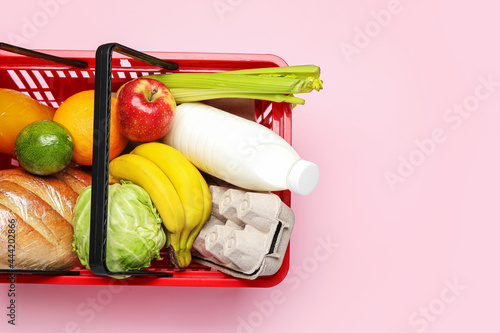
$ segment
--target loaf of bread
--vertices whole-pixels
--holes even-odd
[[[42,177],[32,175],[20,168],[0,171],[0,269],[57,270],[65,270],[78,263],[77,255],[72,251],[73,231],[72,223],[74,206],[77,198],[82,189],[91,185],[91,176],[87,173],[76,168],[67,168],[55,175]]]

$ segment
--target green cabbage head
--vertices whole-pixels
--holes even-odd
[[[109,270],[113,272],[135,270],[150,267],[152,259],[160,259],[160,251],[166,243],[166,235],[162,227],[162,220],[148,193],[141,187],[129,181],[123,181],[109,186],[108,199],[108,221],[107,242],[106,263]],[[88,263],[90,240],[91,185],[81,192],[74,207],[73,229],[74,228],[73,250],[78,256],[82,265],[90,268]],[[126,276],[113,276],[117,278]]]

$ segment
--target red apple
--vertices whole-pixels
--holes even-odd
[[[137,78],[126,83],[119,89],[117,97],[117,107],[116,112],[118,128],[121,134],[130,140],[138,142],[143,142],[154,141],[163,138],[171,128],[176,110],[176,103],[172,94],[166,85],[159,81],[149,78]]]

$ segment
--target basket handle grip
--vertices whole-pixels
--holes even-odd
[[[89,247],[89,267],[95,275],[131,275],[172,276],[172,273],[161,273],[140,271],[128,272],[110,272],[106,264],[107,227],[109,164],[109,141],[111,100],[112,56],[114,51],[122,54],[168,70],[178,70],[178,64],[170,61],[165,61],[116,43],[107,43],[99,46],[96,52],[95,83],[94,125],[92,179],[91,204],[90,242]]]
[[[51,55],[44,53],[24,48],[16,46],[2,42],[0,42],[0,49],[10,52],[31,57],[34,58],[41,59],[53,62],[60,64],[78,68],[88,68],[88,63],[82,60],[74,59],[69,59]]]

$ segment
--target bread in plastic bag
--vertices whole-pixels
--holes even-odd
[[[73,208],[80,191],[91,184],[91,176],[75,168],[68,168],[55,175],[42,177],[29,174],[23,168],[0,170],[0,269],[39,270],[65,270],[70,268],[78,262],[76,254],[72,251],[73,229],[71,224],[73,215]],[[67,179],[66,183],[61,179]]]

